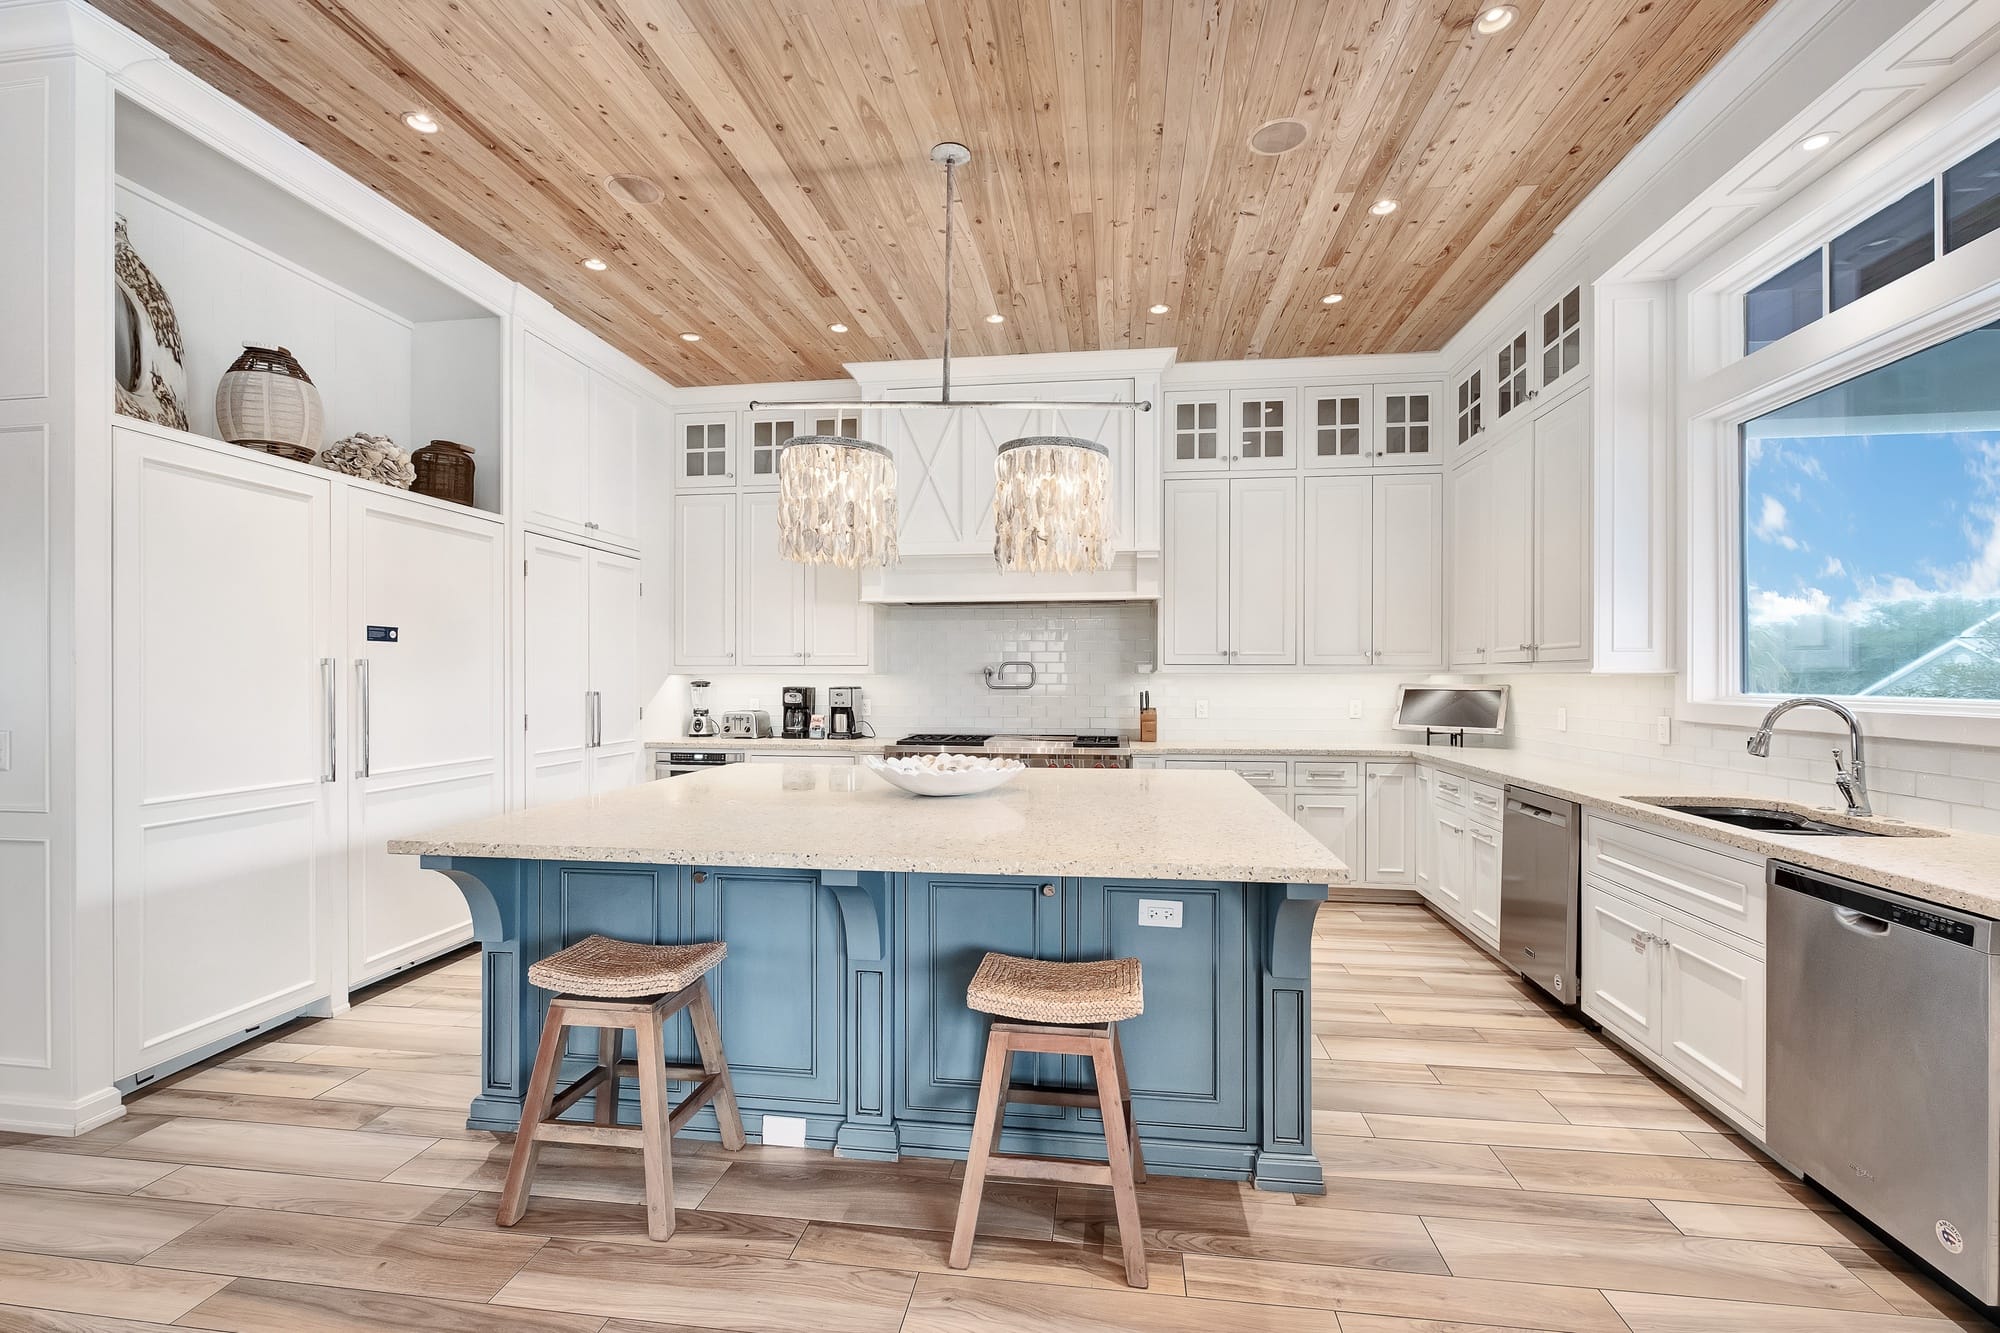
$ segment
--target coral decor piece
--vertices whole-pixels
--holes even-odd
[[[182,430],[191,428],[184,404],[186,383],[183,342],[174,310],[163,286],[131,246],[126,218],[119,216],[115,220],[114,275],[117,290],[114,407],[118,414]]]
[[[373,481],[399,489],[409,489],[415,478],[415,468],[408,453],[397,446],[389,437],[358,432],[337,442],[320,453],[316,461],[322,467],[332,471]]]

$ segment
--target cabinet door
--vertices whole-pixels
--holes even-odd
[[[590,389],[589,442],[589,526],[592,537],[636,550],[639,545],[639,493],[638,469],[643,422],[649,410],[637,395],[602,375],[592,375]]]
[[[735,586],[737,497],[733,495],[693,494],[676,497],[674,584],[674,661],[690,669],[734,666],[736,650],[734,615],[738,594]]]
[[[1434,807],[1435,851],[1435,893],[1432,904],[1452,918],[1464,921],[1467,913],[1465,877],[1467,869],[1466,826],[1462,811],[1438,802]]]
[[[590,788],[589,746],[591,737],[590,614],[591,548],[553,538],[529,537],[524,602],[526,733],[526,800],[531,806],[588,795]]]
[[[1165,513],[1164,572],[1162,603],[1162,662],[1175,665],[1219,665],[1227,662],[1229,641],[1230,482],[1220,477],[1177,479],[1163,483]]]
[[[1374,389],[1368,385],[1307,388],[1303,395],[1303,454],[1307,469],[1322,470],[1369,466],[1374,445]]]
[[[1665,943],[1659,951],[1662,974],[1659,1051],[1665,1063],[1692,1083],[1758,1125],[1764,1122],[1766,1013],[1765,962],[1740,949],[1678,922],[1664,921],[1659,931]]]
[[[350,989],[470,939],[471,921],[464,898],[447,879],[385,849],[390,839],[499,812],[505,807],[505,530],[502,524],[356,486],[345,491],[347,542],[346,657],[367,663],[366,705],[356,698],[355,744],[365,739],[367,763],[348,788],[348,982]]]
[[[739,551],[737,565],[740,590],[736,599],[739,663],[746,666],[782,667],[797,666],[806,659],[805,606],[806,566],[784,559],[779,552],[779,497],[773,492],[746,494],[739,501]]]
[[[1419,765],[1415,770],[1413,779],[1414,785],[1413,819],[1414,829],[1412,882],[1424,898],[1434,901],[1436,890],[1436,830],[1432,774],[1428,768]]]
[[[1401,475],[1383,474],[1372,479],[1372,663],[1377,666],[1436,667],[1443,663],[1441,606],[1443,543],[1443,477],[1435,473]]]
[[[1476,367],[1457,385],[1455,397],[1455,439],[1461,451],[1474,443],[1485,427],[1484,378],[1482,370]]]
[[[1583,295],[1579,284],[1538,303],[1537,337],[1539,354],[1538,380],[1541,389],[1545,391],[1573,380],[1585,369],[1587,351]]]
[[[1229,463],[1230,443],[1225,418],[1229,407],[1227,395],[1175,393],[1165,395],[1166,470],[1171,471],[1226,471]]]
[[[1492,639],[1487,652],[1488,663],[1532,661],[1535,560],[1535,487],[1533,436],[1528,430],[1518,429],[1495,441],[1488,456],[1490,469],[1486,564],[1491,582],[1490,610]]]
[[[1370,460],[1373,465],[1388,466],[1435,464],[1442,457],[1444,438],[1437,420],[1441,392],[1433,386],[1383,386],[1377,390],[1376,417],[1376,441]]]
[[[840,566],[820,565],[807,569],[805,594],[806,660],[816,667],[868,668],[872,664],[873,608],[861,601],[862,583],[860,571]]]
[[[1298,661],[1298,480],[1292,477],[1236,478],[1229,481],[1229,523],[1228,594],[1229,617],[1228,660],[1232,665],[1296,665]]]
[[[136,1073],[331,994],[344,951],[345,823],[339,799],[355,770],[355,747],[330,715],[349,696],[333,610],[331,481],[135,432],[114,429],[112,668],[113,914],[115,985],[107,998],[115,1015],[115,1075]],[[35,890],[18,880],[5,886],[17,903]]]
[[[1501,909],[1501,878],[1500,833],[1485,825],[1469,821],[1465,830],[1466,866],[1464,880],[1466,887],[1466,920],[1470,928],[1489,943],[1498,945]]]
[[[1416,822],[1417,788],[1415,767],[1409,764],[1370,762],[1365,765],[1366,883],[1408,885],[1416,882]]]
[[[796,413],[757,413],[747,417],[743,482],[746,487],[775,488],[778,484],[777,463],[778,455],[785,442],[804,433],[804,419]]]
[[[1661,1052],[1660,994],[1661,972],[1658,948],[1654,945],[1661,925],[1658,913],[1592,879],[1584,881],[1581,894],[1581,979],[1583,1012],[1648,1052]]]
[[[1234,391],[1230,395],[1230,465],[1232,469],[1294,469],[1297,464],[1297,395],[1293,390]]]
[[[1450,483],[1451,520],[1448,532],[1452,570],[1450,659],[1453,666],[1481,665],[1487,661],[1492,629],[1492,600],[1493,578],[1491,538],[1490,454],[1482,453],[1453,470]]]
[[[589,556],[589,670],[593,712],[593,742],[588,755],[591,792],[598,793],[632,785],[644,780],[644,748],[640,738],[641,685],[639,675],[640,567],[638,560],[595,550]]]
[[[1526,407],[1531,397],[1531,374],[1533,363],[1528,329],[1519,328],[1497,347],[1493,358],[1495,406],[1494,411],[1495,424],[1503,423]]]
[[[591,377],[584,364],[530,332],[524,335],[522,370],[522,419],[518,437],[524,456],[520,473],[523,493],[517,501],[527,525],[578,535],[587,535],[590,503],[590,439]]]
[[[1298,794],[1293,801],[1295,822],[1320,841],[1348,867],[1351,878],[1357,882],[1363,881],[1366,873],[1363,861],[1364,831],[1361,820],[1361,793],[1338,794],[1314,792]]]
[[[1589,395],[1576,395],[1537,418],[1534,423],[1534,608],[1533,661],[1583,661],[1589,657],[1588,641],[1590,548],[1590,480],[1591,413]]]
[[[732,457],[736,419],[733,413],[681,415],[676,421],[677,451],[676,491],[734,487],[735,467]]]
[[[1373,538],[1375,480],[1365,476],[1310,476],[1304,479],[1305,613],[1305,664],[1312,666],[1363,666],[1372,660],[1376,577],[1373,567],[1379,540]]]

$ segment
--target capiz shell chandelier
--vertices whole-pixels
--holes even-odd
[[[1069,436],[1033,436],[1014,439],[1000,446],[995,465],[994,527],[996,561],[1003,572],[1072,573],[1100,571],[1107,567],[1110,544],[1108,505],[1110,462],[1107,448],[1095,441]]]
[[[877,444],[843,435],[794,436],[781,446],[777,465],[779,484],[779,540],[781,557],[797,563],[855,567],[892,565],[898,559],[896,476],[890,451]]]

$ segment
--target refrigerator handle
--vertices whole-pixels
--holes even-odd
[[[368,659],[355,659],[358,717],[359,766],[355,775],[357,779],[365,779],[371,775],[371,757],[370,730],[371,718],[369,664]]]
[[[337,662],[333,657],[319,659],[323,699],[324,763],[321,779],[322,783],[333,783],[338,781],[336,684]]]

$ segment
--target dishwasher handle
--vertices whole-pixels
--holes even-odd
[[[1852,907],[1836,906],[1834,910],[1835,919],[1843,927],[1857,934],[1875,937],[1887,936],[1891,924],[1881,918],[1866,914]]]
[[[1519,815],[1560,827],[1565,827],[1569,824],[1568,814],[1528,804],[1517,797],[1509,796],[1506,801],[1505,810],[1508,815]]]

